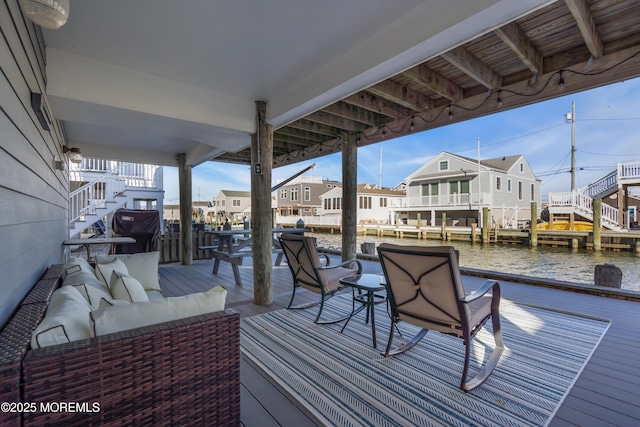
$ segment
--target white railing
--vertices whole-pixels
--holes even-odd
[[[108,201],[114,200],[115,195],[125,190],[125,183],[117,178],[115,171],[110,171],[70,193],[69,198],[70,222],[76,221],[88,215],[92,215],[96,213],[96,209],[106,207]]]
[[[91,158],[84,158],[80,164],[70,164],[70,180],[75,181],[86,181],[88,176],[93,178],[90,182],[70,193],[69,197],[70,219],[71,223],[89,215],[95,214],[98,208],[106,208],[107,202],[115,200],[115,195],[119,194],[128,189],[138,189],[161,190],[163,186],[163,170],[161,166],[136,163],[131,163]],[[98,173],[102,174],[96,177]]]
[[[589,219],[593,220],[593,199],[582,192],[556,192],[558,193],[549,192],[549,207],[569,207],[573,208],[575,212]],[[619,214],[618,209],[605,203],[602,203],[601,214],[601,220],[603,225],[609,225],[614,227],[618,227]]]
[[[432,207],[455,206],[459,206],[478,205],[478,194],[474,193],[461,193],[463,194],[456,193],[456,194],[410,197],[406,197],[406,206],[411,207]],[[491,205],[491,193],[482,193],[480,201],[482,205]]]
[[[618,163],[617,173],[620,181],[631,180],[640,180],[640,162],[631,162],[627,163]]]
[[[78,164],[70,163],[71,180],[82,181],[82,172],[93,173],[98,172],[105,173],[114,171],[125,183],[128,188],[163,189],[163,170],[161,166],[138,163],[133,163],[91,158],[83,158],[82,162]]]
[[[593,198],[606,191],[612,188],[617,186],[618,180],[618,171],[613,171],[604,177],[590,184],[586,187],[579,191],[591,198]]]

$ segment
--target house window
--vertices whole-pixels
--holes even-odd
[[[310,187],[305,187],[304,190],[304,200],[306,201],[310,201],[311,196],[310,195]]]
[[[531,201],[535,201],[535,185],[533,184],[531,184]]]
[[[462,180],[464,181],[460,181],[460,193],[463,194],[469,194],[469,180]]]
[[[280,198],[283,199],[287,199],[287,189],[281,189],[280,194]]]
[[[520,172],[524,172],[524,164],[522,163],[519,164]]]
[[[439,169],[440,171],[444,171],[448,170],[448,160],[444,160],[439,162]]]
[[[501,191],[501,177],[496,177],[496,189],[497,191]]]
[[[518,181],[518,200],[522,200],[523,198],[523,185],[522,181]]]
[[[380,207],[387,207],[387,198],[385,197],[380,197],[379,201],[380,205]]]
[[[310,208],[303,208],[303,213],[310,213]]]
[[[327,210],[331,209],[331,200],[332,199],[326,198],[324,200],[324,209]]]
[[[455,194],[459,193],[458,181],[450,181],[450,194]]]
[[[507,191],[510,192],[512,191],[511,186],[511,179],[507,179]]]
[[[225,204],[226,200],[222,200],[221,203],[224,208]]]
[[[431,190],[431,196],[437,196],[439,193],[439,188],[438,183],[432,183],[430,188]]]
[[[359,199],[359,208],[362,209],[371,209],[372,207],[372,202],[371,204],[372,198],[369,196],[360,196]]]
[[[232,202],[232,206],[235,207],[240,207],[241,205],[241,200],[239,199],[233,199]]]
[[[298,201],[298,188],[295,188],[295,187],[291,189],[291,201]]]

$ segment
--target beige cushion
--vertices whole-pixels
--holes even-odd
[[[129,274],[127,267],[120,259],[113,259],[111,262],[102,264],[96,264],[96,275],[99,280],[105,285],[109,286],[112,274],[115,271],[125,274]]]
[[[97,286],[90,284],[82,283],[78,285],[72,285],[85,299],[90,305],[94,309],[99,308],[100,300],[104,298],[110,300],[113,298],[108,288],[102,285],[101,286]]]
[[[90,338],[92,334],[89,321],[89,315],[92,309],[89,304],[80,293],[72,286],[64,286],[55,291],[52,296],[44,318],[32,334],[31,343],[31,347],[35,349],[53,345],[66,343],[83,339]]]
[[[114,270],[110,281],[109,289],[114,299],[118,300],[122,300],[130,302],[143,302],[149,300],[143,287],[138,280],[137,280],[130,275],[121,273],[117,270]]]
[[[146,252],[148,253],[127,254],[105,255],[95,256],[97,265],[109,263],[116,259],[121,260],[127,268],[129,274],[140,282],[143,286],[145,290],[161,290],[159,282],[158,272],[159,258],[159,252]]]
[[[161,291],[155,290],[147,290],[145,291],[147,295],[147,296],[150,301],[157,300],[161,300],[165,298]]]
[[[163,300],[140,302],[133,304],[101,308],[92,312],[90,316],[93,330],[97,336],[151,325],[223,310],[225,305],[227,291],[219,285],[207,292],[187,295],[180,297],[169,297]]]
[[[98,308],[102,308],[115,306],[118,305],[127,305],[131,303],[127,301],[111,299],[101,298],[99,302],[99,304]]]
[[[63,281],[70,275],[81,272],[88,273],[94,275],[95,271],[93,267],[85,260],[81,258],[71,258],[64,266],[62,272],[62,277]]]

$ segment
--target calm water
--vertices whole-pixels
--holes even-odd
[[[357,236],[357,251],[360,252],[360,243],[365,242],[375,242],[376,246],[383,242],[407,245],[422,245],[426,246],[445,245],[452,245],[460,251],[460,265],[464,267],[547,278],[585,284],[594,284],[594,266],[605,263],[614,264],[622,270],[623,274],[622,289],[640,291],[640,255],[628,252],[594,251],[578,250],[574,251],[564,248],[553,248],[544,246],[532,248],[522,245],[489,245],[473,244],[461,241],[445,242],[434,240],[401,239],[388,237]],[[312,233],[317,239],[319,246],[341,247],[341,235]]]

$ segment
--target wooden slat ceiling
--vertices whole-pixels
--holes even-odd
[[[273,167],[287,165],[340,151],[340,139],[357,138],[358,147],[493,113],[500,109],[513,108],[640,76],[640,0],[561,0],[426,61],[414,67],[274,131]],[[236,153],[228,153],[214,160],[250,164],[250,148]]]

